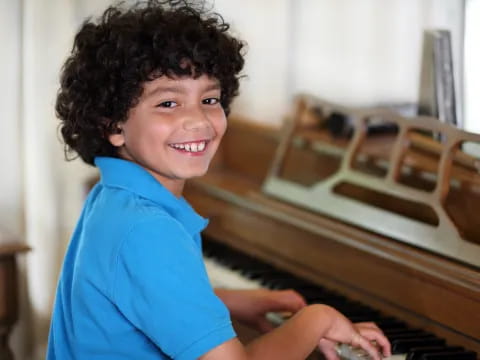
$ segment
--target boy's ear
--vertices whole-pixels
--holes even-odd
[[[111,144],[116,147],[120,147],[124,145],[125,141],[124,135],[121,126],[118,126],[117,130],[116,132],[109,135],[108,134],[108,139]]]

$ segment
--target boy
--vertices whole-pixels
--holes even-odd
[[[377,349],[370,341],[376,341],[386,355],[390,352],[388,341],[373,324],[353,325],[334,309],[323,305],[306,306],[302,298],[292,291],[244,291],[212,290],[202,262],[200,232],[206,225],[206,220],[197,215],[181,196],[185,180],[205,173],[225,131],[230,104],[238,89],[238,75],[243,66],[242,43],[227,34],[228,26],[220,16],[181,1],[151,1],[128,8],[110,7],[96,23],[86,21],[76,37],[72,52],[63,69],[56,109],[62,124],[61,131],[68,150],[74,151],[86,162],[99,167],[101,179],[88,196],[67,252],[59,282],[49,338],[47,359],[240,359],[302,359],[319,345],[329,359],[335,359],[334,342],[339,341],[365,348],[375,360],[381,359]],[[282,326],[269,332],[245,347],[236,339],[229,316],[267,330],[263,316],[267,311],[289,311],[297,313]]]

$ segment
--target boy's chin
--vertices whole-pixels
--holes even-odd
[[[203,170],[205,171],[200,171],[195,173],[188,177],[189,178],[196,178],[204,176],[207,172],[207,170]]]
[[[182,178],[186,180],[203,176],[207,173],[208,169],[208,167],[201,169],[195,169],[194,171],[190,171],[184,174],[183,174]]]

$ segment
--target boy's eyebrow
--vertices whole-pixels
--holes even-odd
[[[180,93],[184,91],[178,86],[157,86],[147,92],[146,91],[145,97],[149,97],[158,93],[167,92],[176,93]]]
[[[145,93],[145,97],[149,97],[158,93],[166,92],[177,93],[181,93],[185,92],[185,88],[181,86],[169,85],[166,85],[162,86],[158,86],[151,89]],[[216,81],[206,86],[204,90],[205,92],[213,90],[221,90],[220,82]]]
[[[221,90],[221,87],[219,82],[217,81],[215,81],[205,88],[205,91],[216,90]]]

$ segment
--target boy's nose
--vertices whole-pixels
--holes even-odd
[[[195,108],[187,112],[184,119],[183,126],[185,130],[191,130],[189,131],[202,129],[210,126],[210,122],[208,117],[206,113],[200,108]]]

